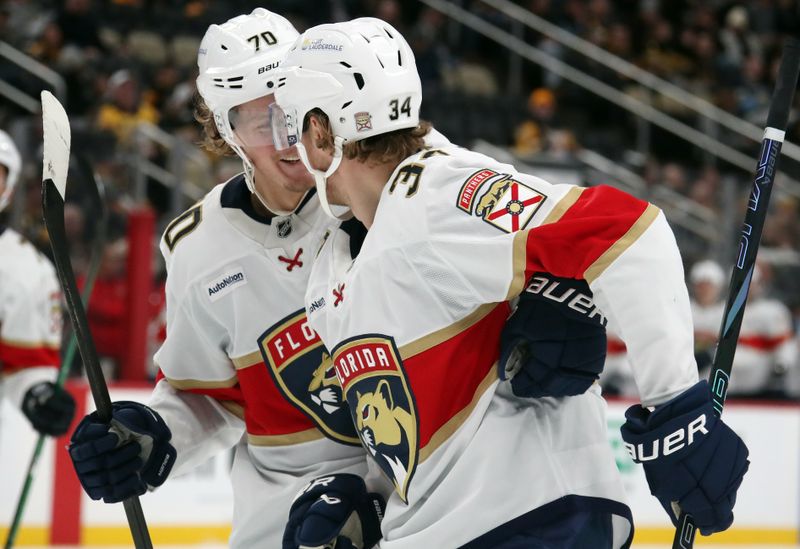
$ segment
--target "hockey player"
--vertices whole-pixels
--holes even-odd
[[[740,438],[713,413],[707,383],[699,382],[693,354],[689,302],[677,245],[662,213],[654,206],[609,187],[581,188],[549,183],[480,154],[452,146],[429,149],[422,146],[428,125],[419,121],[421,91],[412,51],[393,27],[373,18],[345,23],[314,27],[301,36],[281,66],[272,128],[281,147],[296,146],[300,158],[315,178],[320,200],[346,204],[369,230],[363,240],[336,233],[323,241],[306,293],[309,320],[328,348],[362,442],[393,488],[383,516],[381,548],[460,547],[527,547],[600,548],[629,546],[632,535],[632,520],[607,438],[604,401],[594,383],[596,363],[562,370],[557,356],[529,357],[497,364],[503,332],[524,333],[525,323],[542,321],[517,312],[507,323],[510,299],[520,295],[539,272],[586,285],[566,302],[588,318],[591,306],[581,297],[589,287],[601,313],[613,319],[628,347],[643,405],[629,408],[622,435],[634,459],[643,463],[651,489],[674,522],[679,508],[692,513],[702,533],[708,534],[729,528],[737,489],[748,466],[747,450]],[[310,485],[292,504],[283,547],[318,547],[363,533],[365,548],[377,539],[368,529],[358,530],[359,521],[376,518],[363,483],[333,474]],[[519,369],[509,385],[497,378]]]
[[[733,365],[733,372],[728,395],[742,397],[766,397],[785,396],[786,392],[783,386],[787,376],[791,377],[791,371],[798,367],[798,349],[792,322],[791,310],[782,302],[768,295],[769,275],[768,265],[757,263],[752,278],[749,295],[743,318]]]
[[[3,395],[20,408],[37,432],[47,435],[60,436],[67,432],[74,414],[75,402],[67,392],[53,383],[60,363],[61,318],[61,294],[54,268],[48,259],[38,251],[18,233],[6,226],[4,216],[0,213],[0,388]],[[21,157],[9,135],[0,129],[0,212],[9,205],[21,168]]]
[[[711,260],[703,260],[698,262],[691,268],[689,277],[692,293],[690,304],[694,328],[695,348],[695,355],[700,371],[707,373],[712,363],[725,307],[720,295],[725,283],[725,276],[721,267],[715,262]]]
[[[232,548],[279,547],[291,499],[312,478],[331,472],[365,473],[366,462],[329,359],[320,340],[307,323],[302,299],[319,240],[336,224],[321,211],[311,179],[293,150],[276,152],[266,114],[274,84],[272,74],[298,34],[287,20],[262,8],[208,28],[199,49],[197,86],[203,100],[197,111],[208,141],[219,152],[234,150],[242,159],[245,171],[220,185],[166,227],[160,246],[168,268],[166,287],[166,340],[154,358],[161,371],[149,406],[133,402],[115,402],[111,427],[98,421],[94,414],[85,417],[72,437],[71,456],[84,488],[92,498],[115,502],[153,487],[237,443],[232,475],[234,498]],[[120,445],[119,431],[131,442]]]

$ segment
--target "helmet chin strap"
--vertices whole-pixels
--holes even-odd
[[[342,220],[346,220],[352,218],[352,213],[349,208],[345,209],[343,213],[337,215],[332,209],[327,197],[327,178],[337,170],[342,160],[342,147],[344,139],[337,135],[334,139],[334,151],[331,164],[325,172],[313,168],[308,158],[307,152],[303,144],[299,141],[296,145],[297,150],[301,160],[308,171],[313,175],[320,203],[324,212],[331,218]]]

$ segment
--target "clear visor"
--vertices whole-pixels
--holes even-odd
[[[269,115],[271,123],[272,139],[277,150],[283,150],[288,149],[296,145],[300,140],[302,131],[301,124],[297,119],[296,110],[292,109],[283,110],[277,103],[272,103],[269,107]]]
[[[266,106],[255,103],[247,103],[231,108],[228,112],[228,120],[237,140],[244,146],[249,147],[269,146],[273,145],[272,133],[270,125],[270,115]]]

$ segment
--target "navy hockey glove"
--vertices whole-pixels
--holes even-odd
[[[376,493],[368,493],[363,479],[357,475],[342,473],[318,478],[310,482],[296,498],[289,512],[289,517],[283,538],[283,549],[321,549],[325,548],[348,549],[371,549],[381,538],[380,524],[386,507],[383,497]]]
[[[85,416],[72,435],[69,453],[82,486],[93,500],[103,499],[106,503],[115,503],[133,496],[141,495],[149,488],[159,487],[166,480],[176,459],[176,451],[170,443],[171,432],[160,416],[146,405],[129,401],[119,401],[112,404],[112,419],[110,424],[103,423],[97,417],[97,411]]]
[[[685,392],[657,408],[653,413],[640,406],[633,406],[626,411],[626,421],[621,430],[626,449],[637,463],[642,463],[651,492],[660,502],[676,526],[680,510],[690,513],[703,536],[727,529],[733,522],[733,510],[737,491],[749,466],[747,447],[738,435],[727,426],[713,411],[708,383],[701,381]]]
[[[501,379],[511,379],[513,393],[521,397],[570,396],[584,393],[599,377],[605,362],[607,342],[603,316],[596,310],[591,299],[592,294],[585,281],[552,277],[548,275],[539,274],[533,278],[527,289],[521,296],[516,310],[506,323],[501,336],[501,354],[498,366]]]
[[[72,421],[75,411],[75,402],[73,398],[67,391],[51,382],[40,382],[31,386],[24,395],[22,405],[22,410],[33,426],[39,433],[52,436],[60,436],[66,433]]]

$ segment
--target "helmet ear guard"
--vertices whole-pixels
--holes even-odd
[[[0,211],[4,210],[10,201],[21,170],[21,156],[16,146],[10,136],[4,131],[0,129],[0,166],[5,167],[6,172],[5,181],[5,185],[0,195]]]

